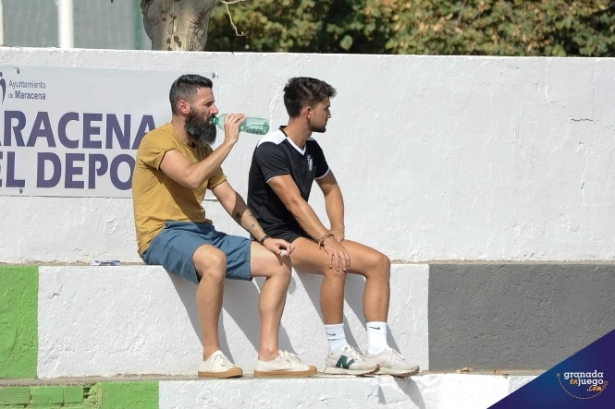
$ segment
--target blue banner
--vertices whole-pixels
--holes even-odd
[[[603,409],[615,407],[615,329],[562,362],[492,406],[493,409],[550,408],[564,409],[573,408]]]

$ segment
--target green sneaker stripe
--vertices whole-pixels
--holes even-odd
[[[339,359],[336,364],[336,367],[346,369],[350,369],[350,367],[355,361],[354,359],[348,360],[348,357],[342,355]]]

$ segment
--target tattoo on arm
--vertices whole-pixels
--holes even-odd
[[[241,213],[236,211],[235,215],[238,220],[245,216],[249,225],[243,228],[256,237],[260,236],[263,232],[259,228],[259,224],[256,218],[252,212],[248,209]],[[251,218],[253,220],[247,220]]]

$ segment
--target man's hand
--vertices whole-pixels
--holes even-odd
[[[348,271],[350,268],[351,260],[349,254],[345,248],[340,243],[335,236],[330,236],[323,241],[323,248],[327,254],[329,258],[329,268],[335,268],[338,272],[342,266],[343,271]]]
[[[246,120],[246,114],[228,114],[225,118],[224,125],[225,139],[224,143],[227,143],[233,145],[238,141],[239,135],[239,128],[242,123]]]
[[[264,247],[270,251],[278,256],[282,257],[290,255],[294,250],[294,246],[290,243],[286,241],[281,239],[277,239],[268,237],[262,243]]]

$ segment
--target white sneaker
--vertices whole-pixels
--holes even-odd
[[[380,369],[377,373],[377,375],[390,375],[403,378],[418,374],[420,366],[408,363],[402,355],[391,347],[387,347],[381,352],[375,355],[371,355],[367,352],[364,356],[366,360],[380,366]]]
[[[204,378],[224,378],[241,377],[243,373],[242,369],[236,366],[219,350],[211,355],[206,361],[202,361],[198,372],[198,376]]]
[[[257,359],[255,366],[254,375],[257,377],[307,377],[316,375],[317,370],[315,366],[309,366],[305,364],[293,353],[285,351],[279,351],[278,357],[272,361],[266,362]]]
[[[339,355],[332,355],[330,351],[326,359],[324,372],[327,374],[342,375],[367,375],[375,373],[379,370],[378,364],[366,361],[366,360],[358,349],[348,344],[342,349]]]

